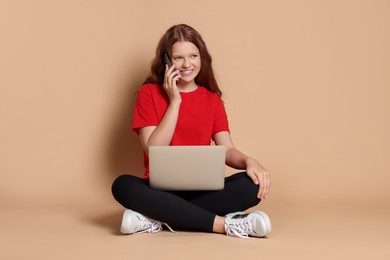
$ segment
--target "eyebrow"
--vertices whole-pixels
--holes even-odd
[[[193,52],[195,53],[192,53],[188,56],[195,55],[200,55],[200,53],[198,52]],[[172,57],[181,57],[185,55],[178,55],[172,54]]]

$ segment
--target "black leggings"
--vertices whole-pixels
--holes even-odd
[[[224,216],[226,214],[238,211],[243,211],[258,204],[261,201],[257,197],[259,186],[254,184],[252,180],[247,175],[245,171],[225,178],[225,186],[223,190],[215,191],[161,191],[150,188],[148,180],[142,179],[138,177],[130,175],[123,175],[118,177],[114,182],[112,186],[112,193],[115,199],[124,207],[138,212],[152,219],[165,223],[175,228],[195,230],[210,232],[212,231],[214,220],[216,215]]]

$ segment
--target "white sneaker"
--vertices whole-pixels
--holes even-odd
[[[146,232],[150,233],[154,233],[158,232],[162,230],[162,223],[158,221],[149,218],[137,212],[133,211],[129,209],[126,209],[123,215],[120,231],[124,234],[146,233]]]
[[[225,228],[227,236],[231,236],[243,238],[248,238],[249,236],[260,237],[264,237],[270,234],[272,230],[270,220],[267,214],[261,211],[256,211],[248,214],[246,214],[243,212],[237,212],[226,215],[225,220]]]

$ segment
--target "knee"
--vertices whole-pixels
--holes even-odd
[[[137,183],[143,182],[143,180],[135,176],[129,175],[122,175],[118,177],[117,177],[114,181],[111,188],[112,194],[117,201],[122,201],[124,197],[128,197],[132,195],[130,194],[134,189],[134,185],[135,187]]]
[[[261,200],[261,199],[258,198],[258,194],[260,186],[256,184],[248,177],[248,181],[246,187],[246,188],[248,195],[248,199],[251,206],[255,206],[259,204]]]
[[[257,205],[259,204],[261,200],[257,197],[259,190],[260,186],[254,183],[250,177],[248,176],[246,172],[242,172],[237,174],[237,178],[238,178],[240,183],[239,188],[240,186],[240,191],[239,193],[249,205],[248,206],[252,207]]]

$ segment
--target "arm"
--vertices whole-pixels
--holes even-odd
[[[214,135],[214,140],[217,145],[221,145],[225,146],[226,150],[226,164],[232,168],[246,170],[247,174],[257,186],[260,184],[258,195],[258,198],[262,199],[266,199],[269,193],[270,185],[270,176],[268,171],[256,160],[248,156],[237,149],[234,145],[229,132],[224,131],[218,133]]]
[[[173,71],[174,65],[169,69],[167,65],[164,80],[164,88],[169,98],[169,105],[163,117],[158,126],[149,126],[139,129],[139,136],[144,149],[148,153],[149,146],[156,145],[169,145],[172,139],[176,127],[181,101],[181,97],[177,87],[176,82],[180,77],[177,71]]]
[[[158,126],[150,126],[139,129],[139,136],[144,149],[148,153],[149,146],[158,145],[169,145],[172,139],[176,125],[177,121],[180,104],[174,104],[170,103],[165,114],[163,118]]]

